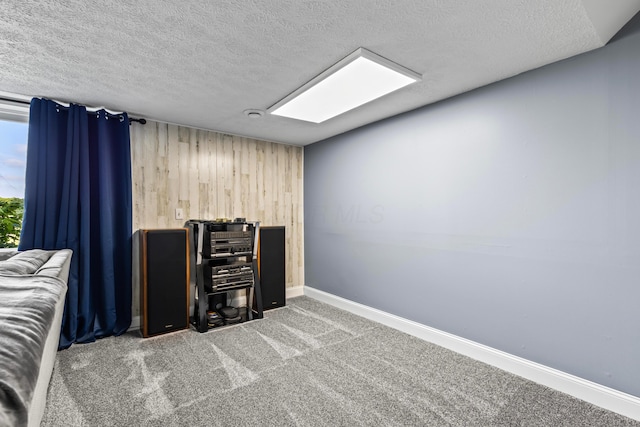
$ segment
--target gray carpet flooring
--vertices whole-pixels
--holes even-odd
[[[144,340],[136,332],[86,345],[76,345],[58,354],[42,426],[540,426],[640,426],[637,422],[405,334],[305,297],[289,300],[287,307],[266,312],[266,318],[201,334],[192,329]]]

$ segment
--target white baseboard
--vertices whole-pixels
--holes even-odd
[[[385,325],[446,348],[538,383],[565,393],[603,408],[636,420],[640,421],[640,398],[528,360],[422,324],[376,309],[310,287],[304,286],[304,295]]]
[[[286,288],[286,299],[288,299],[304,295],[304,286],[295,286],[297,287],[292,287]]]
[[[135,331],[140,329],[141,325],[141,317],[139,316],[134,316],[133,315],[131,324],[128,330],[126,331]]]

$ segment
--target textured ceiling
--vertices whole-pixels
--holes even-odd
[[[640,9],[640,0],[361,0],[357,1],[341,0],[235,0],[199,1],[138,0],[134,2],[69,0],[48,1],[2,0],[0,11],[0,91],[105,107],[161,121],[303,146],[381,119],[400,113],[602,46]],[[322,124],[314,124],[268,115],[258,119],[249,119],[242,111],[253,108],[264,110],[360,46],[424,75],[422,81]]]

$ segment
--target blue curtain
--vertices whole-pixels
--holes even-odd
[[[59,348],[67,348],[73,343],[93,342],[96,338],[124,333],[131,324],[132,285],[131,280],[131,238],[132,218],[129,120],[126,113],[112,115],[103,110],[89,113],[84,106],[72,104],[68,108],[50,100],[34,98],[31,102],[29,124],[24,215],[19,250],[36,248],[51,249],[69,248],[73,250],[69,283]]]

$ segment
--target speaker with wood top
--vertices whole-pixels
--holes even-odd
[[[189,267],[188,228],[164,229],[140,230],[140,264],[141,290],[142,336],[147,337],[187,328],[189,324]]]
[[[264,310],[285,306],[286,302],[285,283],[285,226],[259,226],[258,255],[258,265],[263,305]]]

